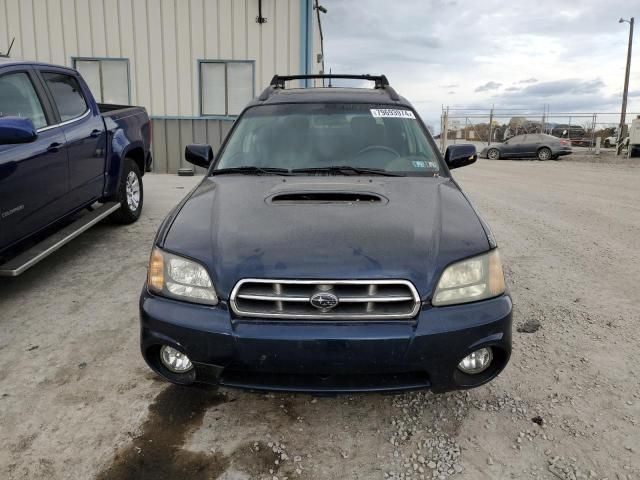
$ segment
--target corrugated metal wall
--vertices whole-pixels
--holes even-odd
[[[219,150],[221,143],[233,125],[232,121],[201,119],[189,120],[153,119],[153,141],[154,171],[161,173],[167,172],[174,173],[181,167],[190,166],[184,159],[184,151],[187,144],[192,143],[209,143],[216,154]],[[198,173],[204,171],[203,169],[195,168]]]
[[[17,37],[11,56],[72,66],[72,57],[109,57],[130,59],[132,103],[145,106],[153,116],[199,116],[198,59],[227,60],[256,60],[256,90],[261,90],[275,73],[300,73],[301,0],[263,0],[263,15],[268,18],[267,23],[259,24],[255,21],[258,11],[258,0],[0,0],[0,50],[5,52],[12,38]]]
[[[194,119],[200,117],[198,60],[255,60],[255,94],[260,92],[275,73],[294,74],[304,71],[301,40],[303,4],[311,11],[311,0],[262,0],[263,16],[269,20],[263,24],[256,23],[258,0],[0,0],[0,51],[6,51],[12,37],[17,38],[10,56],[72,66],[72,57],[129,58],[131,103],[146,107],[151,116],[168,118],[154,119],[154,159],[158,172],[175,172],[186,143],[205,139],[216,147],[231,125],[231,121]],[[317,60],[314,51],[312,65]]]

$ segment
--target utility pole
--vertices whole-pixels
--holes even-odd
[[[630,24],[629,40],[626,67],[623,95],[622,108],[620,122],[617,139],[617,155],[621,154],[623,139],[623,133],[626,117],[626,112],[627,102],[631,60],[634,22],[634,17],[631,17],[630,20],[626,20],[620,17],[619,23],[625,22]]]
[[[489,130],[488,137],[489,135],[488,141],[488,145],[491,145],[491,142],[493,130],[493,121],[494,109],[494,105],[492,105],[492,107],[490,111],[489,124]]]
[[[449,106],[447,106],[445,113],[444,111],[443,122],[443,126],[441,134],[441,138],[442,152],[444,153],[446,150],[447,146],[449,126],[448,127],[449,119]]]

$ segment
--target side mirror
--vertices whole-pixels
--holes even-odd
[[[447,148],[445,155],[445,161],[450,169],[458,168],[472,164],[477,160],[476,146],[469,144],[463,144],[461,145],[452,145]]]
[[[19,117],[0,117],[0,145],[19,144],[29,143],[35,141],[37,137],[37,132],[31,120],[27,118]]]
[[[186,146],[185,151],[185,159],[190,163],[197,166],[205,168],[209,168],[210,165],[214,157],[212,147],[207,144],[191,144]]]

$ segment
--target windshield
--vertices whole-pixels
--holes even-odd
[[[440,172],[440,164],[436,153],[420,124],[411,110],[404,108],[365,104],[326,103],[322,104],[288,104],[260,106],[249,109],[239,120],[226,146],[216,162],[215,170],[243,167],[276,168],[292,171],[303,169],[328,169],[332,167],[348,167],[338,172],[357,173],[357,169],[376,169],[409,175],[433,175]]]

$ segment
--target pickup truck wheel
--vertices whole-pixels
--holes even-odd
[[[111,218],[114,222],[122,224],[129,224],[135,222],[140,216],[143,203],[143,187],[141,175],[139,168],[135,162],[129,158],[125,158],[116,200],[120,202],[121,208],[112,214]]]
[[[543,147],[538,150],[537,155],[538,159],[541,160],[548,160],[551,158],[552,154],[551,150],[547,147]]]
[[[609,140],[607,138],[604,142],[604,147],[606,148],[610,148],[611,146],[611,144]]]

